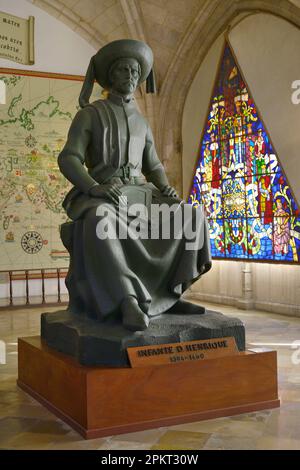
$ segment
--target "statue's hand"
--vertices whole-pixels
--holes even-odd
[[[172,187],[168,185],[164,187],[161,192],[165,196],[178,198],[179,197],[175,189]]]
[[[89,195],[93,197],[107,199],[117,205],[121,202],[121,204],[125,202],[124,197],[121,192],[117,184],[99,184],[94,186],[89,190]]]

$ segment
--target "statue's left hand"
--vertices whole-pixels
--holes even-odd
[[[89,191],[89,195],[96,198],[102,198],[110,200],[110,201],[116,205],[120,204],[122,205],[126,205],[126,200],[122,194],[117,184],[98,184],[96,185],[92,186]]]
[[[178,198],[179,197],[175,189],[171,186],[168,185],[164,187],[161,192],[165,196]]]

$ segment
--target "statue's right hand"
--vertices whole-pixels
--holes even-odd
[[[119,197],[121,202],[123,197],[118,185],[114,184],[100,184],[93,186],[89,191],[89,195],[93,197],[107,199],[117,205],[119,204]]]

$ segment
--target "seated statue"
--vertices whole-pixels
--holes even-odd
[[[126,329],[133,331],[147,330],[150,319],[176,308],[184,291],[211,267],[211,263],[207,222],[200,208],[193,208],[178,197],[175,189],[170,186],[163,166],[157,155],[150,126],[135,105],[134,92],[139,85],[152,75],[153,57],[151,49],[143,42],[132,40],[119,40],[111,43],[99,50],[91,59],[79,99],[80,108],[71,125],[66,143],[58,159],[60,170],[74,186],[65,198],[63,205],[71,221],[61,227],[61,238],[70,253],[70,266],[66,282],[70,296],[69,312],[101,322],[121,322]],[[109,229],[117,222],[119,229],[128,229],[133,219],[128,208],[136,202],[144,204],[147,209],[154,205],[172,208],[162,221],[161,215],[146,214],[142,219],[149,237],[131,237],[129,229],[127,237],[100,236],[104,226]],[[191,214],[182,223],[182,227],[192,224],[194,228],[194,245],[187,250],[187,239],[183,230],[180,237],[176,236],[164,237],[160,232],[158,237],[151,237],[151,226],[156,223],[159,227],[184,213]],[[89,102],[95,80],[103,88],[109,91],[108,98]],[[121,207],[127,207],[128,213],[122,212]],[[191,211],[184,211],[188,205]]]

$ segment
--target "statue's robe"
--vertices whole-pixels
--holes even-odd
[[[62,226],[62,240],[70,251],[71,259],[69,271],[66,282],[70,295],[70,309],[101,319],[118,314],[121,301],[130,294],[137,298],[142,309],[151,316],[163,313],[175,304],[185,290],[204,273],[210,269],[211,263],[207,222],[204,216],[195,218],[195,207],[190,213],[190,220],[184,221],[186,225],[196,222],[195,248],[187,250],[185,236],[179,239],[131,239],[99,239],[96,234],[97,225],[101,219],[96,213],[98,205],[107,209],[108,222],[114,224],[116,212],[115,206],[106,199],[91,197],[88,191],[97,183],[106,183],[113,182],[123,185],[144,189],[149,192],[153,203],[158,204],[167,203],[182,212],[186,203],[176,198],[164,196],[151,182],[151,174],[160,170],[164,174],[162,164],[157,155],[151,131],[147,122],[137,109],[133,100],[126,102],[118,95],[110,95],[107,100],[99,100],[87,106],[78,112],[71,125],[66,144],[59,157],[59,165],[63,174],[73,183],[74,187],[67,195],[63,204],[68,215],[73,221],[71,235],[68,224]],[[131,219],[118,216],[120,226],[130,223]],[[150,219],[148,226],[159,221]],[[125,166],[130,169],[126,176]]]

